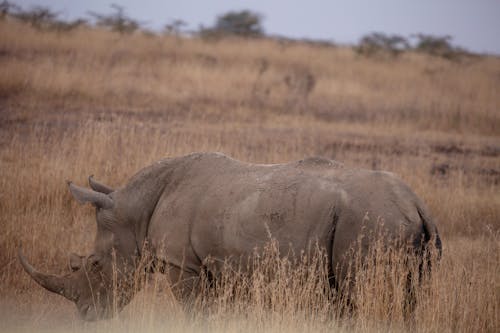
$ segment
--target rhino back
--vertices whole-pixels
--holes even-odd
[[[150,235],[156,245],[165,249],[170,260],[181,260],[196,268],[208,255],[221,260],[228,257],[239,258],[250,254],[257,248],[261,247],[272,238],[279,242],[280,252],[287,253],[291,250],[298,253],[317,241],[321,247],[328,247],[335,207],[340,198],[339,188],[335,177],[318,177],[317,165],[311,168],[298,163],[267,165],[249,164],[240,162],[219,154],[210,154],[198,156],[193,156],[190,168],[182,175],[183,181],[174,191],[165,191],[152,218],[149,230]]]
[[[415,194],[392,173],[346,168],[341,164],[324,158],[311,158],[287,164],[264,165],[244,163],[219,154],[207,154],[199,153],[186,156],[181,160],[179,170],[169,181],[175,184],[166,186],[151,219],[148,234],[156,248],[165,250],[171,262],[178,265],[183,264],[197,271],[205,258],[209,256],[222,260],[228,257],[239,258],[250,254],[272,238],[279,242],[280,253],[286,254],[291,250],[297,254],[315,242],[332,252],[333,265],[342,263],[351,248],[362,235],[366,238],[361,245],[366,248],[370,244],[369,235],[381,230],[391,239],[400,238],[418,243],[423,229],[423,224],[417,208],[419,201]]]

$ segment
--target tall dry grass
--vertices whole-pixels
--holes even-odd
[[[497,135],[499,126],[497,90],[499,59],[486,57],[464,63],[451,62],[410,53],[393,62],[358,58],[350,48],[322,48],[299,44],[288,45],[269,40],[245,40],[237,39],[212,43],[197,39],[182,39],[166,37],[122,36],[99,30],[84,29],[61,35],[38,32],[12,22],[0,22],[1,48],[0,96],[5,96],[13,103],[20,103],[35,117],[41,110],[62,109],[68,112],[106,113],[111,112],[133,114],[138,117],[161,116],[167,120],[188,118],[216,122],[221,119],[242,121],[267,120],[273,122],[277,116],[290,116],[328,122],[342,122],[384,125],[406,125],[418,129],[434,129],[447,132]]]
[[[266,40],[224,40],[214,43],[201,40],[135,35],[123,37],[101,30],[82,29],[66,35],[35,31],[16,22],[4,21],[0,23],[0,262],[0,331],[60,330],[65,331],[261,331],[405,331],[499,331],[500,302],[500,167],[499,58],[485,57],[461,64],[408,53],[394,62],[359,58],[348,48],[321,48],[298,44],[288,45]],[[443,241],[443,256],[429,280],[417,289],[417,303],[411,327],[402,320],[401,272],[396,271],[399,265],[364,267],[356,309],[346,315],[340,315],[341,303],[321,287],[325,282],[321,264],[291,267],[273,252],[258,269],[274,269],[271,275],[240,276],[229,270],[218,289],[208,288],[191,311],[186,311],[172,297],[165,276],[153,275],[117,320],[83,325],[67,301],[40,288],[27,278],[16,259],[16,250],[21,243],[26,254],[43,271],[65,272],[68,252],[89,253],[95,233],[93,209],[75,204],[65,187],[66,178],[83,185],[89,173],[117,188],[139,169],[163,157],[180,155],[194,151],[221,151],[241,160],[263,163],[285,162],[317,154],[339,160],[350,166],[389,170],[398,173],[423,198],[436,218]],[[307,281],[304,268],[317,269],[310,274],[315,280]]]

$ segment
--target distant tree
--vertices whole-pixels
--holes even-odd
[[[187,24],[186,22],[180,19],[174,19],[176,20],[172,20],[164,26],[164,30],[165,34],[179,36],[179,35],[181,31],[182,27],[186,26]]]
[[[417,38],[416,44],[414,48],[417,52],[420,52],[435,56],[437,56],[452,60],[457,60],[461,56],[470,54],[469,52],[462,48],[452,45],[452,37],[448,35],[444,36],[436,36],[425,34],[417,34],[413,36]]]
[[[115,12],[111,14],[101,14],[93,12],[88,12],[89,15],[93,17],[96,21],[96,25],[105,27],[110,29],[121,34],[129,34],[134,32],[140,28],[141,24],[137,21],[133,19],[126,15],[124,7],[116,4],[112,4],[111,7]]]
[[[255,37],[262,36],[264,32],[261,24],[262,18],[260,14],[247,10],[240,11],[231,11],[217,17],[214,27],[208,28],[201,26],[199,32],[202,37],[218,37],[226,35],[234,35],[246,37]]]
[[[0,20],[19,11],[20,11],[21,8],[15,4],[10,2],[6,0],[5,0],[0,3]]]
[[[19,10],[15,12],[17,13],[11,14],[16,18],[24,22],[29,23],[33,27],[37,29],[49,28],[57,19],[59,13],[51,10],[50,8],[42,6],[35,6],[28,10]]]
[[[410,45],[407,39],[399,35],[388,35],[379,32],[375,32],[368,35],[363,36],[360,41],[357,47],[355,47],[355,51],[359,54],[366,56],[387,55],[395,57],[399,55],[404,51],[409,49]]]
[[[66,32],[74,29],[87,23],[85,19],[79,19],[68,21],[58,19],[59,13],[51,10],[50,8],[42,6],[35,6],[29,9],[25,10],[18,6],[7,1],[0,2],[0,19],[4,19],[6,16],[10,16],[16,19],[26,23],[39,30],[51,30],[59,32]]]
[[[218,17],[216,22],[215,29],[225,33],[246,36],[259,36],[263,34],[263,29],[261,25],[261,15],[255,13],[248,10],[243,10],[239,12],[231,11]]]
[[[55,31],[59,33],[66,32],[68,32],[77,28],[83,26],[87,25],[87,21],[84,19],[80,18],[75,20],[69,21],[59,20],[55,20],[48,25],[48,29]]]

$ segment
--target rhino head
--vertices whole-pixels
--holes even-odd
[[[59,294],[74,302],[82,319],[90,321],[109,318],[119,311],[130,302],[134,292],[134,281],[138,252],[133,228],[129,227],[126,220],[118,213],[114,190],[93,180],[91,175],[89,182],[92,189],[83,188],[68,182],[70,191],[77,201],[81,203],[92,203],[96,209],[97,233],[95,241],[94,252],[88,256],[70,255],[69,265],[71,272],[63,276],[59,276],[41,273],[30,264],[19,249],[19,259],[24,269],[36,282],[49,291]]]

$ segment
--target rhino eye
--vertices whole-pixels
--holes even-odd
[[[89,255],[88,261],[87,259],[88,264],[91,269],[96,269],[100,268],[101,265],[100,264],[101,259],[100,258],[98,255],[91,255],[90,257]]]

